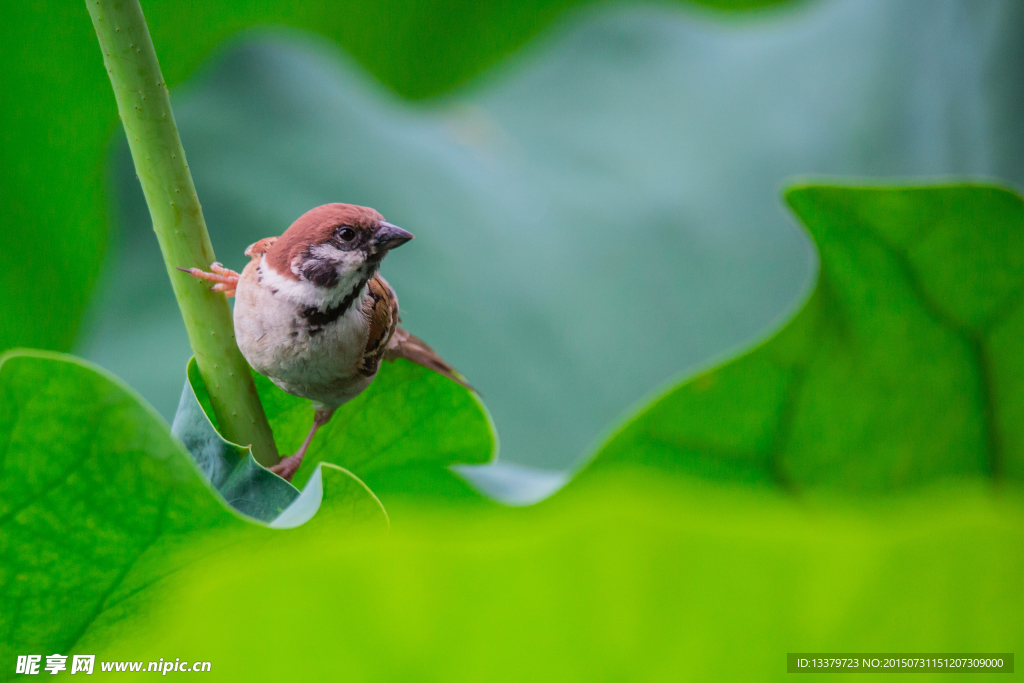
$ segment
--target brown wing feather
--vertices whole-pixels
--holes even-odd
[[[371,375],[376,372],[387,348],[389,342],[395,332],[398,320],[398,301],[394,292],[385,280],[377,274],[368,283],[368,296],[363,310],[369,321],[369,331],[364,353],[364,358],[361,370],[365,373]]]
[[[470,390],[475,391],[460,373],[443,360],[428,344],[396,325],[400,320],[397,296],[387,282],[377,273],[368,283],[369,296],[363,312],[368,316],[370,328],[364,354],[363,371],[371,375],[378,370],[381,359],[393,361],[397,358],[403,358],[443,375]]]
[[[244,254],[253,258],[257,258],[268,250],[280,237],[267,237],[256,242],[247,247]]]
[[[388,345],[384,359],[390,362],[398,358],[403,358],[443,375],[470,390],[478,393],[466,380],[461,374],[446,362],[428,345],[420,339],[402,328],[397,327]]]

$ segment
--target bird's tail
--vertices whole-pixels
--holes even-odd
[[[397,358],[403,358],[443,375],[475,393],[479,393],[466,381],[465,377],[446,362],[427,344],[422,340],[400,327],[397,327],[388,344],[384,359],[391,362]]]

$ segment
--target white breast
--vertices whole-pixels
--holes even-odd
[[[288,297],[279,289],[270,285],[267,277],[260,283],[259,260],[254,260],[244,269],[237,288],[234,312],[234,326],[239,348],[252,367],[289,393],[311,399],[314,403],[332,409],[356,396],[370,384],[374,376],[366,376],[359,371],[369,332],[369,324],[363,312],[362,302],[367,295],[364,287],[348,309],[334,321],[321,327],[311,326],[301,313],[305,307]]]

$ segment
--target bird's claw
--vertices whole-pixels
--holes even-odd
[[[206,272],[198,268],[186,268],[178,267],[179,270],[186,272],[195,277],[217,283],[210,287],[212,291],[224,292],[226,296],[230,297],[234,296],[240,276],[237,272],[224,267],[220,262],[213,262],[210,266],[211,272]]]
[[[308,449],[318,429],[329,421],[334,413],[334,408],[328,409],[323,408],[315,410],[313,424],[301,446],[293,455],[281,459],[279,463],[268,469],[289,482],[299,468]]]
[[[279,463],[267,469],[290,482],[294,475],[299,468],[302,462],[304,455],[303,451],[281,459]]]

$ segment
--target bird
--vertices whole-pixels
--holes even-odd
[[[178,267],[192,276],[216,283],[210,288],[235,299],[233,322],[238,347],[250,366],[286,392],[312,401],[313,423],[299,450],[268,469],[289,481],[299,468],[318,429],[329,422],[337,408],[356,397],[371,384],[383,362],[403,358],[432,370],[471,390],[466,380],[423,341],[400,327],[397,293],[378,272],[382,259],[392,250],[414,238],[411,233],[384,220],[383,216],[372,208],[342,203],[330,203],[311,209],[295,220],[282,235],[258,240],[243,252],[251,259],[240,274],[214,261],[207,270]]]

